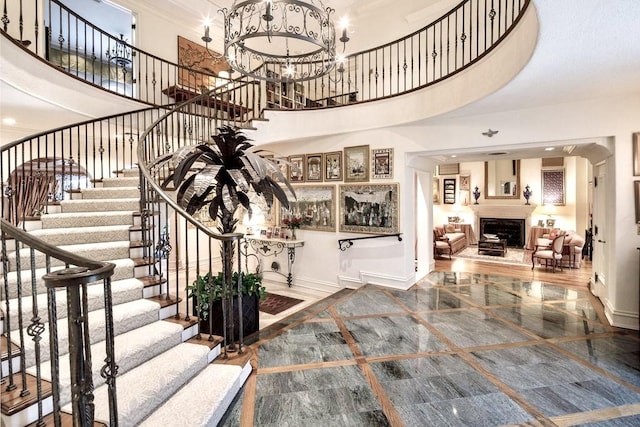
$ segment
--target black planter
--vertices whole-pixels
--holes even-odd
[[[243,315],[243,335],[245,337],[259,330],[259,296],[254,296],[242,295]],[[217,300],[212,303],[212,333],[209,328],[210,322],[209,317],[205,320],[201,319],[199,325],[201,333],[223,336],[223,313],[221,300]],[[234,334],[233,341],[239,340],[239,324],[238,301],[238,296],[233,296],[233,303],[234,311],[233,316]],[[195,305],[196,300],[194,296],[193,300],[193,315],[197,316]]]

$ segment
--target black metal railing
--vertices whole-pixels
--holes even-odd
[[[226,110],[234,113],[234,120],[238,125],[260,116],[264,108],[275,109],[313,109],[339,106],[382,99],[428,87],[460,72],[477,62],[497,46],[515,26],[529,6],[531,0],[465,0],[418,31],[384,45],[346,56],[329,74],[301,83],[267,83],[249,80],[243,77],[231,81],[212,72],[188,68],[136,48],[118,35],[110,34],[92,24],[56,0],[44,0],[44,15],[38,15],[38,0],[17,3],[4,0],[3,31],[27,48],[46,59],[60,69],[94,85],[129,98],[156,105],[183,101],[216,86],[231,87],[227,94],[218,93],[214,101],[226,105]],[[265,65],[271,75],[282,72],[275,65]],[[213,62],[224,59],[212,57]]]
[[[53,408],[53,419],[56,425],[61,425],[61,405],[69,402],[61,402],[61,382],[59,361],[60,355],[69,354],[71,380],[66,386],[73,390],[72,413],[73,425],[91,425],[93,421],[93,400],[94,381],[90,343],[105,340],[106,358],[100,372],[104,373],[101,382],[108,384],[109,407],[110,419],[117,419],[116,380],[117,365],[114,356],[114,330],[111,293],[111,277],[114,271],[114,264],[89,260],[48,244],[1,219],[1,246],[3,285],[1,291],[4,314],[3,322],[4,332],[2,338],[7,349],[7,372],[2,372],[3,362],[0,366],[3,394],[18,394],[22,397],[33,396],[30,400],[37,402],[37,420],[41,426],[47,413],[43,407],[45,399],[52,396]],[[92,284],[102,286],[105,328],[104,337],[90,337],[87,297],[88,287]],[[59,346],[58,334],[66,334],[58,326],[59,310],[64,305],[67,318],[68,349]],[[43,379],[42,373],[45,363],[50,363],[51,379]],[[42,306],[43,300],[37,296],[46,291],[46,306]],[[35,375],[26,373],[29,367],[35,368]]]

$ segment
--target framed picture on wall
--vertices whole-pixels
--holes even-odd
[[[305,171],[304,165],[305,161],[305,155],[293,155],[288,157],[289,165],[289,176],[288,178],[290,182],[305,182],[304,170]]]
[[[307,182],[321,182],[323,179],[322,156],[321,152],[316,154],[307,154],[305,157],[305,176]]]
[[[634,176],[640,176],[640,132],[635,132],[637,133],[633,133],[633,137],[632,141],[633,147],[633,170]]]
[[[341,181],[343,176],[342,155],[341,150],[336,152],[323,153],[324,177],[324,181]]]
[[[456,198],[456,180],[453,178],[448,178],[443,180],[443,204],[455,204]]]
[[[440,179],[434,177],[433,180],[433,204],[440,204]]]
[[[461,190],[465,190],[469,191],[470,189],[470,176],[468,175],[460,175],[459,180],[459,189]]]
[[[335,232],[336,226],[336,212],[335,199],[336,187],[334,183],[333,185],[315,185],[295,186],[296,199],[290,199],[290,203],[289,210],[281,206],[280,219],[280,223],[284,218],[298,217],[302,219],[302,224],[300,228],[304,230],[311,230]]]
[[[565,205],[565,172],[564,167],[560,169],[554,169],[542,170],[542,205]]]
[[[636,223],[640,225],[640,181],[636,181],[634,182],[635,192],[635,215]]]
[[[399,184],[346,184],[340,185],[340,191],[339,200],[340,204],[339,227],[340,232],[370,233],[379,234],[394,234],[399,232]]]
[[[345,173],[344,182],[365,182],[369,181],[369,145],[361,145],[363,146],[345,147],[344,150]]]
[[[387,148],[385,149],[372,149],[372,163],[373,179],[393,179],[393,148]]]

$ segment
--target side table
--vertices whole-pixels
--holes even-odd
[[[286,278],[287,284],[290,288],[293,283],[292,267],[295,261],[297,248],[304,246],[304,240],[291,240],[271,238],[251,237],[244,237],[244,250],[243,254],[247,257],[249,248],[258,256],[265,258],[269,256],[276,257],[286,249],[287,253],[287,270],[286,274],[280,271],[279,268],[274,268],[272,263],[272,269],[262,271],[276,273]]]

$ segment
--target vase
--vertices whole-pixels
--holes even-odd
[[[296,230],[297,229],[293,228],[291,230],[291,238],[292,240],[296,240],[297,239],[296,234]]]
[[[259,297],[251,294],[251,296],[244,294],[242,299],[243,317],[243,336],[245,337],[259,330]],[[211,319],[213,335],[222,336],[224,332],[223,321],[222,300],[217,300],[212,302],[212,319]],[[234,332],[233,341],[239,340],[239,328],[238,295],[233,297],[234,314],[233,312]],[[199,320],[200,333],[210,334],[210,318]],[[196,307],[197,300],[194,297],[192,301],[193,307],[192,311],[194,316],[198,315]],[[229,317],[229,321],[228,328],[230,325],[231,317]]]

